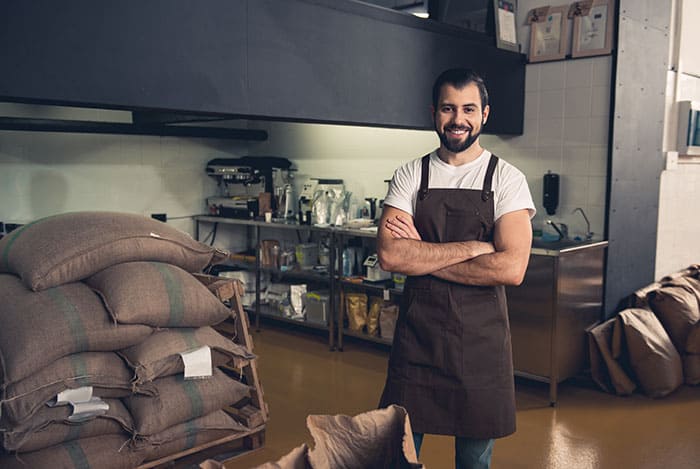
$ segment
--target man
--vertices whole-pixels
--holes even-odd
[[[403,273],[408,276],[390,358],[386,383],[380,405],[399,404],[408,410],[418,452],[425,433],[455,435],[456,468],[489,468],[494,439],[515,432],[514,387],[509,327],[504,285],[517,285],[522,282],[528,262],[532,237],[530,221],[535,209],[524,175],[519,170],[480,147],[479,136],[489,117],[488,93],[482,79],[470,69],[451,69],[442,73],[434,83],[432,114],[441,145],[437,150],[398,168],[393,176],[385,202],[378,234],[378,254],[383,270]]]

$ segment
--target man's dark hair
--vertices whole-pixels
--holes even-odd
[[[487,106],[489,102],[488,93],[483,78],[471,69],[459,68],[453,68],[445,71],[440,74],[435,81],[432,92],[433,106],[437,110],[441,90],[444,84],[448,84],[460,89],[472,83],[476,85],[479,91],[482,110]]]

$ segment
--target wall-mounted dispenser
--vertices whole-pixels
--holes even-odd
[[[549,171],[544,175],[543,182],[543,205],[545,208],[548,215],[554,215],[558,206],[559,200],[559,175],[550,171]]]

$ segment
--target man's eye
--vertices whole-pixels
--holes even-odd
[[[452,112],[453,110],[453,108],[448,106],[444,106],[442,109],[442,112]]]

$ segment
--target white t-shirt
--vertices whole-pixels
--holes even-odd
[[[536,211],[525,176],[522,172],[504,160],[499,158],[492,180],[492,189],[494,193],[494,221],[499,219],[502,215],[516,210],[529,209],[530,219],[535,215]],[[491,153],[485,149],[478,158],[468,163],[458,166],[454,166],[446,163],[439,158],[435,150],[430,154],[429,177],[428,189],[441,188],[482,189]],[[420,187],[421,173],[421,158],[417,158],[403,165],[396,170],[391,181],[384,203],[413,215],[415,215],[416,197]]]

